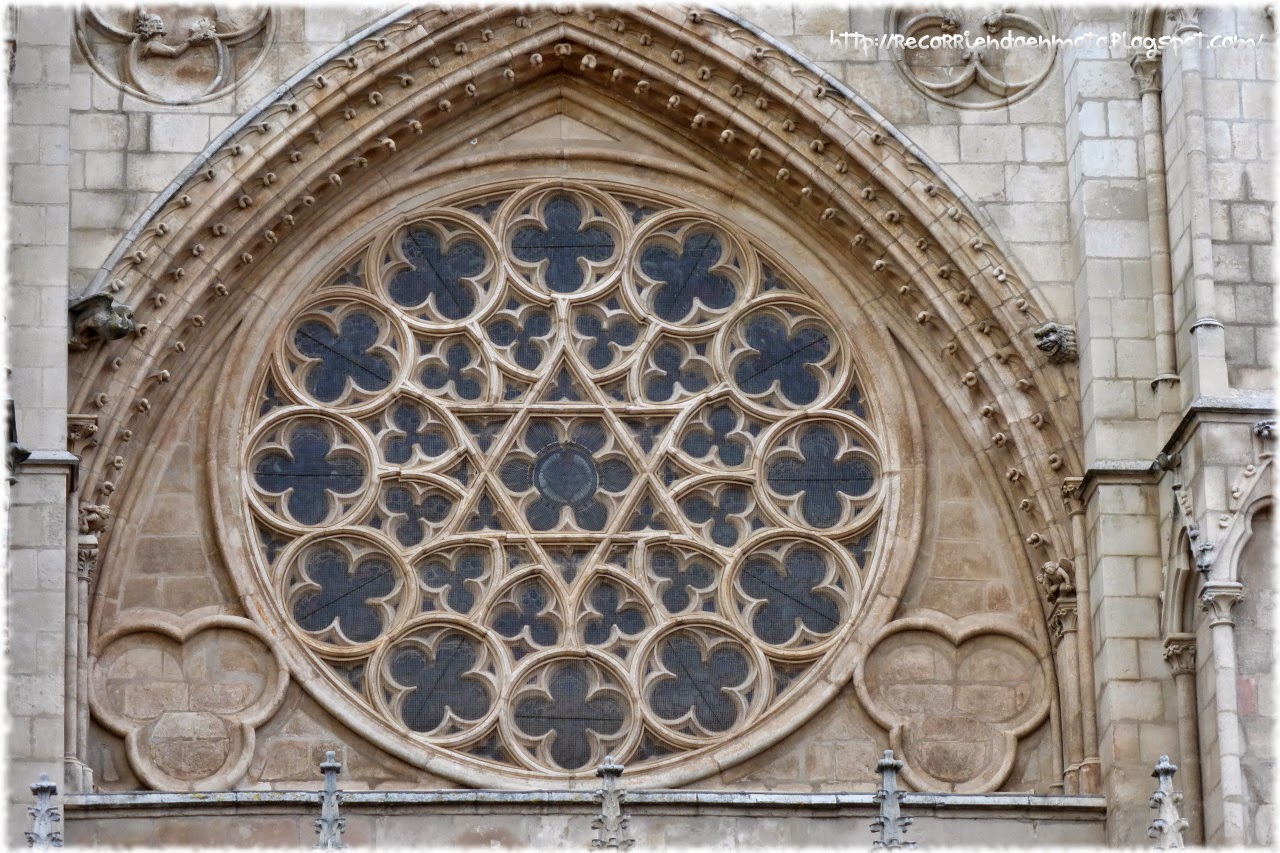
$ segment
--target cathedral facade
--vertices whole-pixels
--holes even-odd
[[[796,7],[18,7],[9,12],[9,136],[8,841],[20,841],[39,774],[51,779],[66,844],[312,846],[325,766],[341,790],[347,844],[609,845],[848,845],[892,801],[920,843],[1049,845],[1272,844],[1274,360],[1272,243],[1275,34],[1271,8]]]

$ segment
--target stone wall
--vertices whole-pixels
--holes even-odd
[[[1095,653],[1079,672],[1095,689],[1068,724],[1080,733],[1065,761],[1051,720],[1022,738],[1005,790],[1099,790],[1108,798],[1107,816],[1060,829],[1019,815],[988,823],[996,837],[953,817],[944,832],[976,842],[1142,841],[1153,763],[1160,753],[1196,770],[1205,839],[1268,843],[1260,828],[1271,810],[1269,673],[1270,589],[1259,550],[1271,516],[1252,513],[1271,485],[1254,490],[1251,470],[1270,470],[1250,428],[1274,403],[1272,116],[1275,46],[1170,49],[1152,70],[1122,46],[1069,47],[1020,68],[1037,82],[1006,97],[974,85],[946,95],[925,94],[934,56],[856,47],[841,32],[875,35],[906,26],[909,17],[884,8],[795,6],[742,8],[742,18],[861,95],[942,172],[1002,246],[1049,319],[1076,326],[1080,360],[1068,370],[1082,431],[1066,437],[1084,464],[1065,492],[1072,519],[1082,625],[1072,638]],[[9,351],[20,441],[35,455],[10,491],[10,826],[25,822],[26,785],[41,770],[77,790],[89,777],[68,755],[92,760],[100,789],[126,791],[146,783],[131,770],[125,723],[109,728],[65,708],[85,701],[87,657],[80,625],[92,563],[77,565],[77,505],[129,505],[117,524],[136,539],[112,585],[98,587],[93,609],[99,636],[110,631],[122,611],[156,608],[183,615],[244,617],[209,530],[192,520],[205,515],[198,427],[176,428],[146,494],[76,493],[68,437],[67,303],[83,294],[127,232],[145,219],[155,198],[239,117],[305,66],[390,11],[392,7],[275,8],[260,33],[232,51],[232,82],[219,94],[185,106],[121,89],[121,44],[67,10],[20,8],[11,81]],[[904,591],[898,616],[1004,614],[1043,635],[1042,603],[1008,517],[1003,519],[995,448],[928,436],[930,515],[918,572]],[[870,790],[871,774],[833,758],[843,750],[881,750],[883,735],[850,687],[800,732],[698,786],[799,791]],[[360,739],[293,683],[246,761],[252,787],[296,787],[323,748]],[[1031,12],[1026,27],[1063,36],[1151,28],[1151,34],[1275,35],[1262,9],[1218,8],[1146,18],[1124,9]],[[1203,578],[1245,584],[1232,635],[1193,607],[1202,580],[1190,566],[1210,543],[1218,556],[1252,517],[1256,529],[1236,567],[1219,558]],[[142,843],[185,840],[225,816],[163,822],[86,807],[69,815],[69,829]],[[704,821],[636,819],[642,835],[653,840],[735,831],[743,842],[803,843],[814,821],[769,829],[725,813]],[[453,784],[362,744],[344,755],[365,786],[443,788]],[[554,836],[561,830],[508,814],[482,840]],[[293,843],[311,838],[306,820],[263,814],[252,820]],[[1196,677],[1175,687],[1166,653],[1172,639],[1190,646]],[[930,425],[953,423],[962,404],[945,395],[921,407]],[[413,822],[378,814],[371,837],[397,839]],[[1008,559],[978,560],[983,541],[1009,542]],[[959,26],[980,34],[987,20],[966,9]],[[170,19],[170,45],[198,21]],[[207,71],[192,55],[173,59],[186,74]],[[836,839],[851,817],[818,822]],[[1198,756],[1182,755],[1189,731],[1199,737]],[[137,309],[157,313],[163,302],[150,298]],[[1167,612],[1175,590],[1186,612]],[[910,373],[921,388],[937,377]]]

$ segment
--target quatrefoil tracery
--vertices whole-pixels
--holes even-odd
[[[858,611],[881,504],[881,454],[852,368],[848,335],[748,237],[709,214],[558,183],[428,210],[398,224],[327,280],[284,332],[262,381],[260,414],[247,439],[251,513],[281,618],[338,680],[405,736],[481,760],[548,774],[579,771],[610,754],[642,763],[672,761],[748,727],[844,636]]]

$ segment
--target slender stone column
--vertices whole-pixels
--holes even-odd
[[[1060,700],[1066,757],[1064,780],[1064,792],[1069,795],[1081,793],[1080,774],[1084,759],[1080,709],[1083,703],[1078,694],[1079,678],[1077,634],[1078,618],[1076,597],[1070,594],[1059,594],[1048,621],[1055,651],[1055,661],[1058,669]]]
[[[1208,161],[1201,48],[1189,42],[1181,47],[1183,99],[1183,123],[1186,135],[1185,154],[1188,181],[1192,286],[1189,310],[1195,318],[1190,328],[1192,335],[1192,396],[1219,396],[1229,393],[1225,352],[1225,327],[1216,317],[1215,285],[1211,228],[1210,194],[1208,186]],[[1174,22],[1174,35],[1185,36],[1202,33],[1198,20],[1199,9],[1194,7],[1178,7],[1167,13]]]
[[[1151,269],[1153,300],[1153,326],[1155,337],[1156,374],[1151,383],[1154,389],[1162,382],[1177,383],[1179,379],[1176,368],[1175,325],[1167,205],[1166,173],[1160,95],[1162,64],[1162,56],[1149,57],[1139,53],[1130,60],[1138,84],[1143,124],[1143,165],[1145,174],[1151,256]]]
[[[1240,733],[1236,684],[1237,674],[1233,620],[1231,614],[1232,607],[1243,598],[1243,586],[1237,582],[1221,580],[1205,581],[1199,600],[1201,609],[1208,611],[1213,653],[1219,762],[1221,778],[1223,826],[1221,842],[1229,847],[1245,844],[1246,797],[1241,762],[1242,739]]]
[[[1195,636],[1191,634],[1173,634],[1164,640],[1164,657],[1173,672],[1177,694],[1180,764],[1184,773],[1181,782],[1184,795],[1184,807],[1188,821],[1187,838],[1192,844],[1202,844],[1204,840],[1203,811],[1197,696],[1195,673],[1196,653]]]
[[[1073,574],[1077,611],[1085,618],[1079,619],[1076,633],[1079,693],[1083,758],[1079,774],[1079,792],[1083,794],[1097,794],[1102,788],[1101,762],[1098,753],[1097,701],[1094,671],[1094,648],[1089,570],[1087,556],[1084,509],[1081,491],[1083,478],[1074,477],[1064,479],[1061,491],[1063,501],[1071,520],[1071,528],[1076,569]]]

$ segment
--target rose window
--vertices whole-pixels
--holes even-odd
[[[671,764],[712,749],[785,710],[847,641],[864,603],[885,497],[883,448],[853,366],[858,330],[844,327],[772,248],[713,214],[626,192],[560,183],[496,192],[420,211],[388,227],[317,282],[271,347],[244,445],[246,505],[263,592],[275,617],[339,694],[394,739],[475,767],[497,767],[538,778],[588,772],[609,753],[634,768]]]

